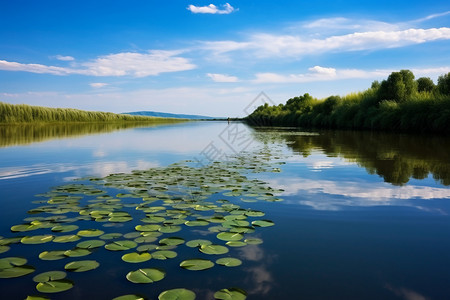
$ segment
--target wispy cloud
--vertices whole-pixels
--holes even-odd
[[[90,83],[89,85],[94,88],[100,88],[110,85],[107,83],[102,83],[99,82],[95,83]]]
[[[122,76],[145,77],[167,72],[175,72],[194,69],[196,65],[192,64],[188,59],[178,56],[179,51],[171,51],[153,50],[146,53],[141,53],[127,52],[107,55],[99,57],[92,61],[81,63],[80,67],[76,68],[69,68],[52,66],[48,66],[40,64],[24,64],[17,62],[11,62],[0,59],[0,70],[17,71],[22,71],[34,73],[60,75],[76,74],[94,76]]]
[[[214,81],[217,82],[237,82],[240,80],[235,76],[231,76],[224,74],[209,73],[206,75]]]
[[[67,56],[57,55],[54,57],[58,60],[63,61],[74,61],[75,59],[75,58],[71,56]]]
[[[206,6],[200,6],[190,5],[186,8],[193,13],[198,14],[198,13],[205,14],[229,14],[237,10],[228,3],[227,3],[223,5],[222,4],[222,9],[218,8],[215,4],[210,4]]]

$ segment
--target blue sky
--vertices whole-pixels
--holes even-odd
[[[319,98],[364,90],[369,87],[372,81],[385,79],[392,71],[411,69],[417,77],[430,77],[436,82],[437,76],[450,72],[450,4],[446,1],[265,1],[161,1],[151,0],[113,1],[34,1],[13,0],[0,3],[0,102],[118,112],[146,110],[219,116],[243,116],[245,107],[263,90],[274,103],[284,103],[288,98],[308,93]]]

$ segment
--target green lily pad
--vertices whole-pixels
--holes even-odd
[[[56,280],[60,280],[65,278],[67,274],[65,272],[61,271],[48,271],[50,272],[45,272],[37,275],[33,277],[33,281],[38,283],[41,282],[46,282]]]
[[[119,241],[115,241],[111,243],[105,245],[105,247],[107,250],[114,251],[120,251],[129,250],[136,247],[137,245],[137,243],[133,241],[126,240],[123,240]]]
[[[157,238],[152,236],[141,236],[134,239],[135,242],[140,243],[149,243],[153,242],[157,240]]]
[[[145,300],[145,298],[141,296],[133,294],[127,294],[129,295],[125,295],[113,298],[112,300]]]
[[[81,238],[77,235],[65,235],[63,236],[58,236],[53,239],[53,242],[58,243],[65,243],[78,241]]]
[[[136,248],[137,251],[142,252],[155,250],[158,246],[154,244],[144,244],[146,245],[142,245]]]
[[[221,258],[217,260],[216,261],[217,264],[229,267],[233,267],[238,266],[242,264],[242,261],[236,258],[227,257],[225,258]]]
[[[92,252],[87,249],[77,248],[69,250],[68,250],[64,252],[64,255],[70,257],[79,257],[86,256],[92,253]]]
[[[165,238],[160,240],[159,243],[163,245],[167,245],[176,246],[184,243],[185,241],[184,239],[177,237],[168,237],[170,238]]]
[[[141,232],[129,232],[131,233],[124,234],[123,238],[124,236],[124,238],[129,239],[136,238],[141,236]]]
[[[225,232],[221,232],[217,234],[217,238],[221,240],[228,241],[238,241],[242,239],[243,237],[243,235],[239,233]]]
[[[185,260],[180,263],[180,267],[181,267],[188,270],[196,271],[201,270],[205,270],[213,267],[214,265],[214,263],[212,261],[204,259],[187,259],[189,260]]]
[[[0,261],[0,269],[4,269],[13,268],[19,266],[25,265],[27,261],[27,259],[20,257],[7,257],[5,258],[1,258]]]
[[[1,246],[5,246],[7,245],[19,243],[23,237],[14,237],[12,238],[6,238],[0,239],[0,244]]]
[[[78,229],[80,227],[76,225],[59,225],[51,228],[52,231],[55,232],[70,232]]]
[[[202,245],[199,249],[202,253],[209,254],[217,255],[222,254],[229,252],[229,250],[228,248],[224,246],[211,244],[212,245]]]
[[[151,259],[152,257],[153,256],[149,253],[141,253],[131,252],[133,253],[129,253],[122,256],[122,260],[129,263],[139,263],[147,261]]]
[[[233,247],[240,247],[245,246],[248,244],[242,241],[229,241],[225,244],[228,246]]]
[[[75,272],[83,272],[92,270],[96,269],[100,264],[96,261],[94,260],[85,260],[81,261],[76,261],[66,264],[64,268],[68,271]]]
[[[26,296],[28,297],[24,299],[26,300],[50,300],[50,298],[42,296]]]
[[[162,225],[158,230],[159,232],[164,233],[174,233],[180,231],[182,228],[180,226],[172,225]]]
[[[22,265],[24,266],[20,266],[3,269],[0,269],[0,278],[14,278],[24,276],[29,274],[35,271],[35,268],[31,266],[30,266]]]
[[[120,233],[109,233],[107,234],[102,235],[101,234],[100,239],[105,240],[109,240],[121,238],[123,235]]]
[[[39,254],[39,258],[43,260],[58,260],[66,258],[65,254],[64,256],[65,251],[45,251]]]
[[[244,290],[237,288],[231,288],[229,289],[222,289],[218,291],[214,294],[215,299],[226,300],[245,300],[247,296],[247,294]]]
[[[77,244],[77,248],[90,249],[92,249],[104,246],[105,244],[105,242],[101,240],[86,240],[88,241],[84,241]]]
[[[189,221],[186,221],[184,224],[187,226],[193,227],[194,226],[205,226],[209,225],[209,222],[204,220],[193,220]]]
[[[144,225],[138,225],[134,228],[138,231],[156,231],[161,227],[160,225],[152,224],[148,224]]]
[[[69,280],[63,279],[62,280],[58,280],[46,282],[41,282],[37,284],[36,288],[39,292],[48,293],[56,293],[65,291],[71,289],[73,286],[73,282]]]
[[[12,232],[23,232],[35,230],[42,228],[40,225],[36,224],[21,224],[19,225],[15,225],[10,228]]]
[[[85,237],[93,237],[100,236],[104,234],[104,231],[96,229],[89,229],[85,230],[82,230],[77,233],[78,236]]]
[[[260,217],[265,215],[265,213],[261,211],[253,210],[249,210],[244,214],[250,217]]]
[[[22,238],[21,241],[22,244],[41,244],[49,242],[53,240],[55,236],[51,235],[38,235],[36,236],[27,236]]]
[[[269,227],[275,225],[275,223],[273,221],[269,220],[257,220],[252,222],[252,225],[260,227]]]
[[[0,246],[0,254],[3,253],[4,253],[10,250],[10,247],[8,246]]]
[[[263,240],[259,238],[248,238],[243,241],[250,245],[255,245],[262,244],[263,242]]]
[[[202,239],[197,239],[195,240],[187,241],[186,246],[193,248],[197,247],[201,247],[203,245],[211,245],[212,243],[211,241]]]
[[[187,289],[182,288],[179,288],[175,289],[167,290],[161,293],[158,297],[159,300],[193,300],[196,298],[196,294],[192,291]]]
[[[173,251],[167,250],[162,250],[160,251],[156,251],[151,254],[154,259],[164,260],[174,258],[177,256],[177,253]]]
[[[163,270],[154,268],[148,268],[144,269],[139,269],[135,271],[129,272],[126,276],[126,278],[130,281],[134,283],[151,283],[162,280],[165,276],[166,273]]]

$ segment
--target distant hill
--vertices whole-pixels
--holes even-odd
[[[124,114],[140,116],[165,117],[163,118],[174,118],[193,119],[222,119],[208,116],[195,115],[181,114],[176,114],[160,112],[148,111],[139,111],[137,112],[133,112],[121,113]]]

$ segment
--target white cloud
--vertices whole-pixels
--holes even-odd
[[[102,83],[99,82],[95,83],[90,83],[89,85],[94,88],[100,88],[110,85],[107,83]]]
[[[143,77],[155,75],[166,72],[175,72],[194,69],[196,65],[192,64],[188,59],[177,56],[180,52],[178,51],[169,51],[153,50],[143,54],[141,53],[128,52],[113,54],[102,56],[92,61],[81,64],[82,68],[68,68],[52,66],[48,66],[39,64],[24,64],[16,62],[11,62],[0,60],[0,70],[17,71],[24,71],[34,73],[60,75],[77,74],[93,76],[124,76]]]
[[[237,77],[233,76],[225,75],[227,74],[222,74],[208,73],[207,76],[211,78],[213,81],[218,82],[237,82],[239,81]]]
[[[70,56],[67,56],[57,55],[54,57],[58,60],[65,61],[73,61],[75,60],[74,57]]]
[[[206,6],[200,6],[190,5],[186,8],[193,13],[210,14],[229,14],[236,10],[234,9],[236,8],[232,7],[229,3],[224,4],[226,5],[222,5],[222,9],[219,9],[216,5],[212,4],[210,4]]]
[[[332,68],[327,68],[318,66],[314,66],[314,67],[308,69],[311,73],[320,75],[331,76],[335,76],[336,74],[336,69]]]

